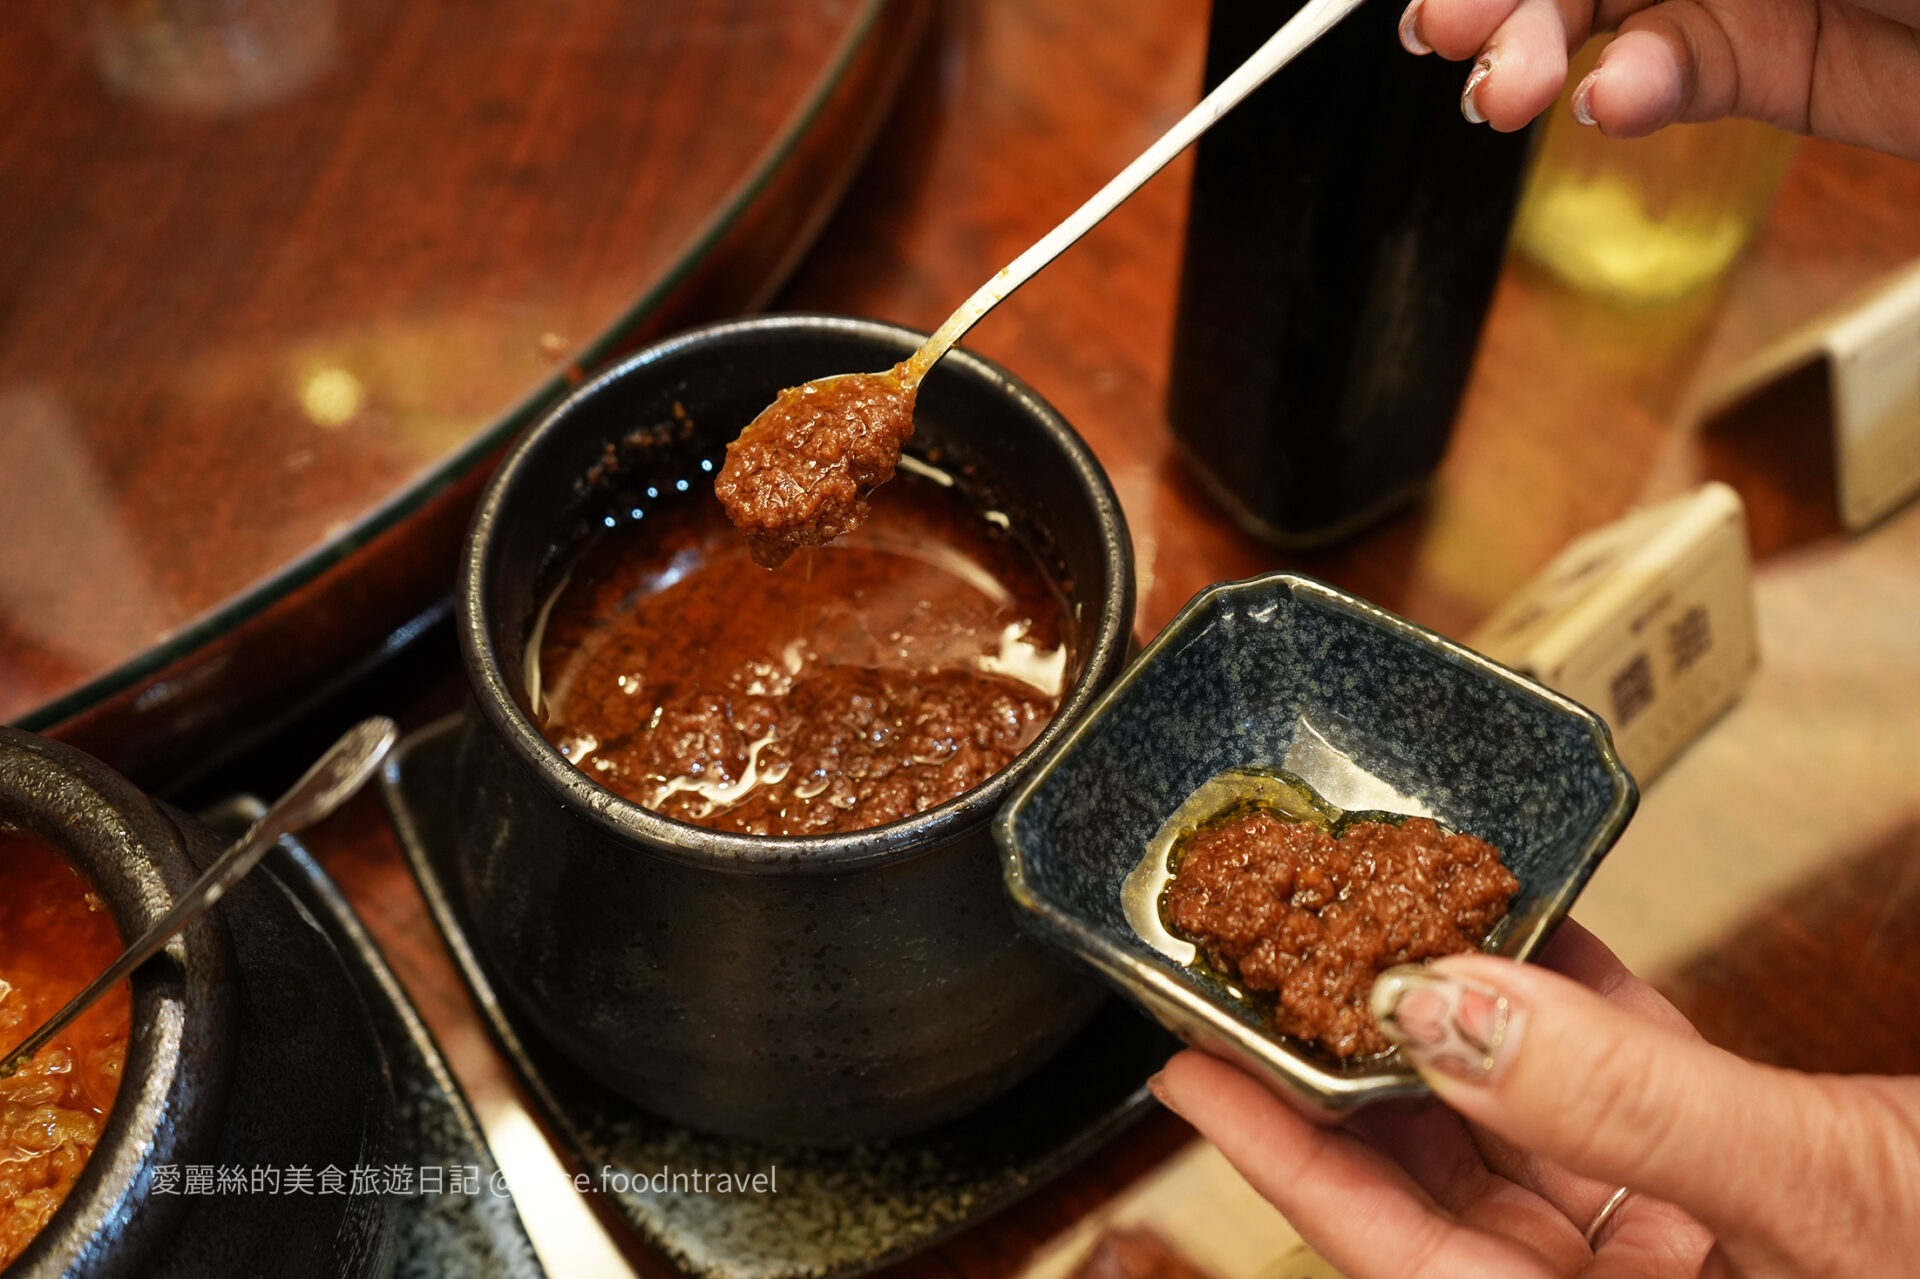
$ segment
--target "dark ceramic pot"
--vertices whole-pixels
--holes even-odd
[[[728,440],[783,387],[829,373],[886,368],[914,350],[922,336],[879,323],[815,316],[774,316],[710,326],[648,348],[577,392],[515,446],[490,484],[470,534],[457,592],[458,630],[474,698],[456,776],[463,894],[490,967],[512,1000],[565,1054],[606,1085],[670,1119],[721,1133],[811,1144],[841,1144],[911,1131],[963,1112],[1009,1088],[1051,1055],[1098,1006],[1098,989],[1015,929],[988,828],[992,814],[1122,669],[1133,608],[1133,567],[1123,517],[1105,474],[1073,430],[1029,389],[998,367],[962,351],[950,354],[922,385],[911,452],[937,456],[978,501],[1004,511],[1068,596],[1077,672],[1052,723],[1006,770],[976,789],[906,821],[824,838],[764,838],[717,832],[667,819],[602,789],[548,745],[529,716],[523,672],[532,622],[573,548],[608,511],[623,510],[648,486],[707,481]]]
[[[389,1274],[395,1257],[390,1205],[376,1195],[196,1195],[156,1190],[155,1168],[196,1164],[241,1169],[376,1165],[384,1158],[393,1102],[386,1067],[366,1011],[338,955],[286,890],[266,870],[257,870],[132,976],[132,1031],[121,1087],[90,1161],[60,1209],[6,1273],[9,1279],[264,1273],[332,1279]],[[161,916],[224,845],[206,827],[147,797],[99,761],[62,744],[0,727],[0,821],[33,832],[58,848],[87,876],[127,939]]]
[[[7,1272],[13,1274],[135,1275],[143,1272],[157,1245],[171,1235],[188,1203],[184,1197],[152,1194],[153,1166],[205,1162],[217,1144],[233,1050],[235,978],[231,942],[220,918],[209,914],[187,928],[131,978],[131,1035],[119,1093],[91,1160],[58,1212]],[[86,875],[127,939],[157,920],[197,875],[179,830],[149,798],[92,758],[61,744],[0,727],[0,822],[31,832],[55,846]]]

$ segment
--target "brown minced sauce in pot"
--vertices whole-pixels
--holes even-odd
[[[871,497],[871,519],[829,545],[805,550],[776,572],[757,566],[712,495],[699,490],[608,531],[576,559],[539,637],[535,711],[545,736],[587,775],[610,790],[667,816],[716,829],[772,836],[816,835],[867,828],[914,815],[955,797],[999,772],[1040,733],[1070,679],[1062,600],[1030,552],[990,513],[971,507],[950,484],[906,474]]]
[[[1177,852],[1172,877],[1161,899],[1161,916],[1171,932],[1195,944],[1204,962],[1266,1007],[1276,1031],[1319,1044],[1340,1059],[1383,1052],[1391,1046],[1371,1018],[1367,999],[1376,976],[1389,967],[1477,949],[1504,915],[1520,881],[1503,865],[1493,844],[1469,834],[1447,832],[1429,818],[1351,822],[1335,836],[1314,823],[1256,808],[1232,812],[1199,828]]]

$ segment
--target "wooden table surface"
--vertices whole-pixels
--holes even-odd
[[[532,7],[487,0],[273,0],[244,4],[91,0],[41,7],[0,29],[0,508],[16,514],[0,537],[0,720],[63,737],[153,785],[177,785],[315,694],[439,601],[488,455],[622,345],[764,303],[832,211],[878,130],[924,28],[931,0],[571,0]]]
[[[1235,532],[1184,477],[1172,455],[1162,407],[1188,168],[1179,162],[973,333],[967,344],[1017,370],[1079,427],[1110,471],[1130,519],[1142,575],[1139,634],[1151,635],[1202,585],[1281,566],[1320,575],[1447,634],[1462,636],[1576,534],[1713,474],[1736,484],[1752,515],[1763,666],[1743,702],[1649,791],[1638,818],[1575,912],[1681,1003],[1712,1039],[1764,1058],[1813,1069],[1920,1071],[1920,552],[1920,509],[1910,507],[1863,536],[1845,537],[1835,527],[1829,478],[1803,462],[1826,446],[1818,396],[1780,403],[1772,428],[1717,441],[1701,435],[1690,408],[1718,370],[1920,252],[1920,167],[1829,144],[1801,144],[1770,220],[1749,255],[1718,285],[1672,305],[1628,313],[1574,292],[1518,261],[1503,276],[1448,461],[1422,503],[1339,550],[1310,556],[1277,553]],[[1155,137],[1197,95],[1206,12],[1199,0],[1129,0],[1127,4],[977,0],[947,6],[874,159],[777,306],[872,315],[925,328]],[[374,800],[364,797],[312,839],[412,992],[514,1172],[541,1159],[505,1073],[437,938]],[[1188,1138],[1179,1122],[1160,1115],[1019,1206],[897,1269],[900,1274],[1005,1275]],[[555,1274],[621,1267],[581,1226],[579,1204],[523,1194],[521,1207],[545,1249]],[[405,713],[417,723],[458,701],[449,648],[435,640],[403,680]]]

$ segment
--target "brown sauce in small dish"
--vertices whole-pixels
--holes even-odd
[[[1491,844],[1470,834],[1447,832],[1429,818],[1348,821],[1335,831],[1260,807],[1243,805],[1197,828],[1178,845],[1159,909],[1170,932],[1196,945],[1204,963],[1261,1003],[1276,1031],[1319,1044],[1340,1059],[1384,1052],[1391,1046],[1371,1018],[1367,1000],[1375,977],[1389,967],[1477,949],[1503,917],[1520,885]]]
[[[859,526],[867,517],[869,493],[892,478],[904,443],[913,434],[913,409],[918,387],[905,382],[905,364],[883,373],[842,375],[788,388],[730,444],[714,488],[732,523],[745,536],[756,564],[775,569],[799,548],[823,545]]]
[[[537,710],[544,735],[595,782],[666,816],[717,829],[777,837],[857,830],[912,816],[973,788],[1000,771],[1036,736],[1057,707],[1070,667],[1060,598],[1026,547],[947,486],[910,474],[874,497],[870,521],[847,538],[805,552],[776,574],[755,567],[717,503],[701,492],[606,533],[580,557],[554,601],[538,646]]]
[[[26,1248],[66,1198],[94,1150],[120,1084],[130,1031],[130,995],[124,982],[101,999],[14,1074],[0,1080],[0,1268],[4,1268]],[[0,1052],[9,1051],[116,959],[124,945],[98,896],[55,848],[30,834],[0,827]]]

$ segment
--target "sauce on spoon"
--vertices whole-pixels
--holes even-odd
[[[801,547],[823,545],[866,522],[870,492],[893,477],[905,441],[911,436],[918,378],[909,360],[885,372],[839,375],[787,388],[730,445],[714,489],[734,526],[744,535],[755,563],[766,569],[777,568]]]
[[[1074,212],[977,289],[908,360],[886,372],[823,378],[785,391],[751,423],[730,449],[715,489],[733,523],[746,537],[756,564],[776,568],[800,547],[821,545],[860,524],[866,517],[866,494],[892,476],[902,442],[912,434],[912,405],[919,382],[974,323],[1095,225],[1236,104],[1353,9],[1361,0],[1308,0],[1285,24],[1180,120]]]

